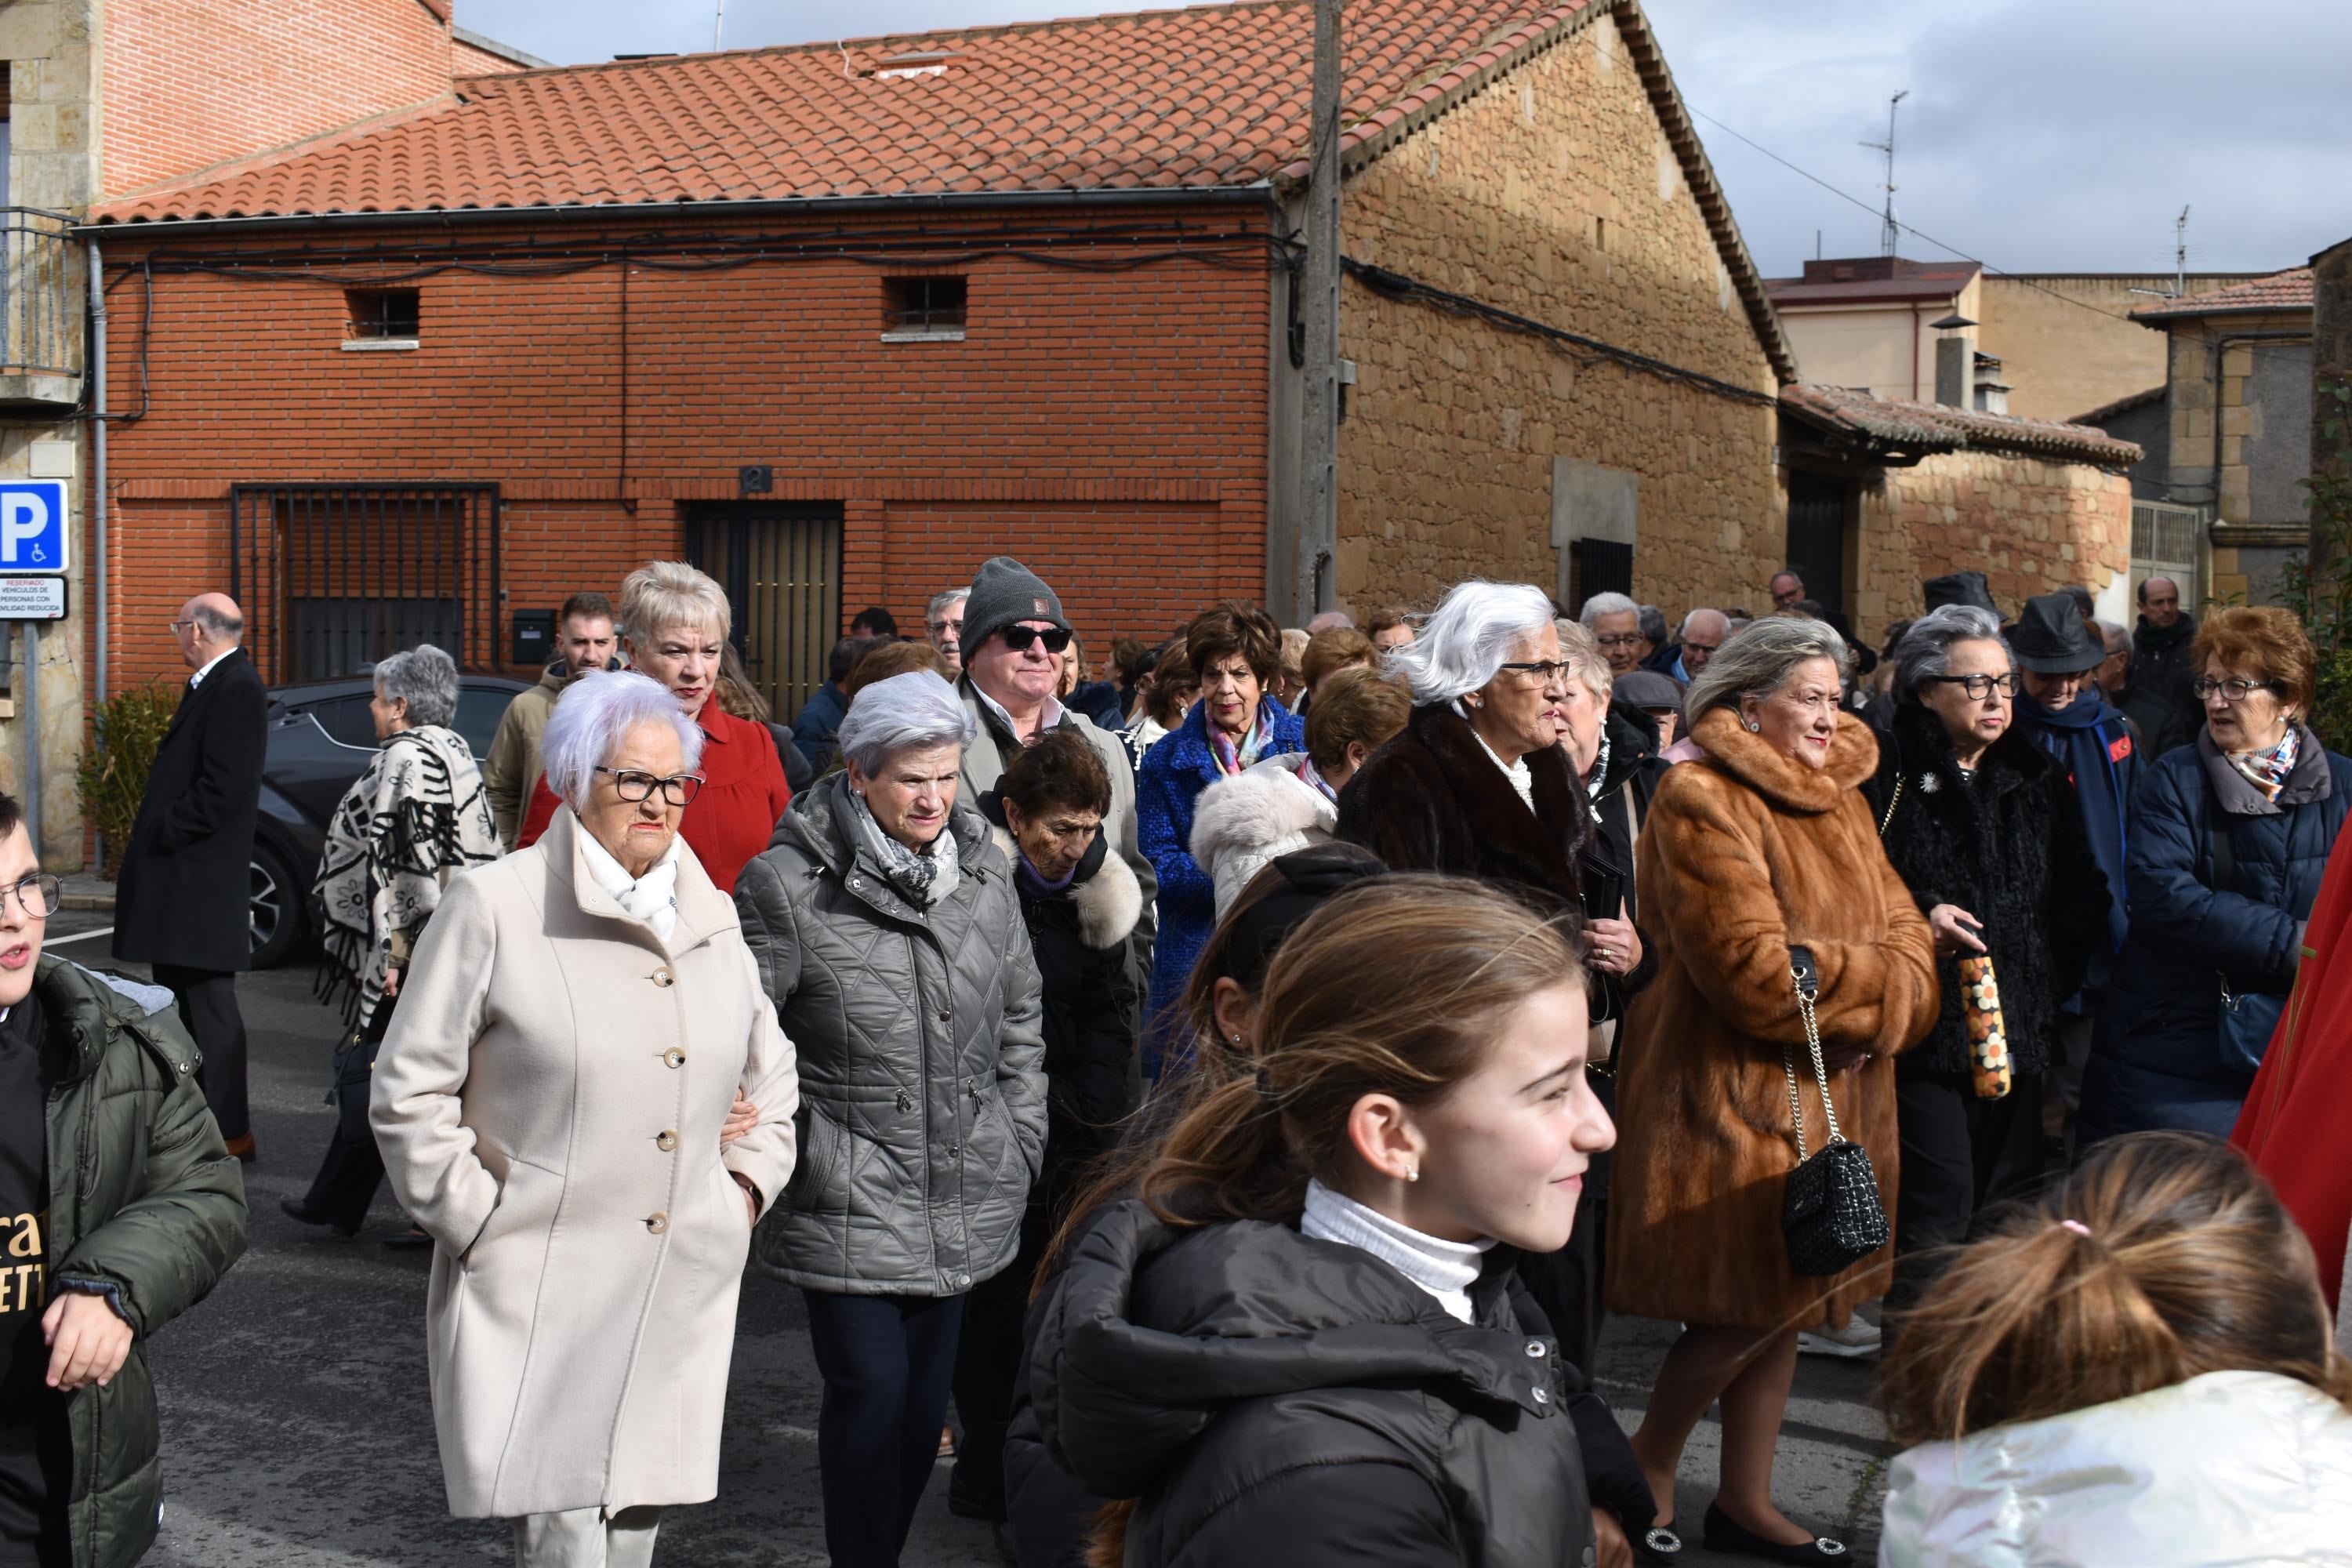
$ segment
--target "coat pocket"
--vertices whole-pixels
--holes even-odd
[[[798,1158],[783,1195],[783,1203],[796,1212],[814,1212],[827,1205],[824,1203],[841,1161],[845,1131],[814,1102],[804,1099],[795,1120]]]

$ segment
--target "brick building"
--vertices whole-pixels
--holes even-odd
[[[99,644],[89,592],[90,460],[99,449],[90,365],[87,248],[73,226],[100,202],[377,114],[403,112],[449,95],[456,75],[512,70],[541,62],[454,27],[447,0],[313,0],[297,6],[268,0],[12,0],[0,9],[0,481],[59,481],[79,543],[68,554],[66,618],[57,625],[0,625],[0,785],[25,798],[49,863],[69,869],[84,846],[73,774],[85,731],[84,689]]]
[[[461,83],[451,97],[107,205],[100,212],[117,386],[143,376],[145,416],[113,432],[109,587],[116,682],[169,666],[158,608],[189,580],[236,584],[273,678],[320,673],[424,634],[459,642],[471,665],[508,666],[512,616],[680,551],[730,584],[754,675],[786,709],[809,689],[844,612],[872,601],[907,614],[1000,549],[1031,556],[1055,579],[1085,634],[1160,633],[1218,594],[1258,595],[1288,611],[1318,585],[1292,582],[1298,379],[1289,351],[1312,16],[1303,0],[534,71]],[[1753,583],[1782,552],[1771,400],[1792,362],[1637,6],[1629,0],[1367,0],[1347,15],[1348,264],[1341,335],[1357,376],[1341,437],[1342,537],[1326,592],[1360,605],[1420,602],[1468,571],[1525,576],[1574,597],[1586,556],[1668,600]]]

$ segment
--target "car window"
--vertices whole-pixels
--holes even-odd
[[[372,749],[377,746],[369,697],[358,695],[320,700],[310,704],[302,710],[311,715],[331,738],[344,745]]]
[[[465,687],[461,689],[453,727],[465,738],[477,761],[486,760],[499,722],[516,693],[507,687]]]

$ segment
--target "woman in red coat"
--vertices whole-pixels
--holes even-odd
[[[2305,931],[2294,989],[2234,1127],[2232,1140],[2268,1178],[2305,1234],[2315,1253],[2324,1292],[2331,1304],[2342,1300],[2348,1237],[2352,1238],[2352,1152],[2344,1142],[2345,1107],[2352,1101],[2352,849],[2347,849],[2349,825],[2338,836]]]
[[[656,562],[632,573],[624,584],[621,605],[624,642],[633,668],[667,685],[706,737],[698,771],[703,782],[684,810],[679,831],[717,888],[730,895],[740,869],[751,857],[766,849],[791,797],[773,738],[766,727],[728,715],[712,699],[732,617],[724,591],[713,579],[683,563]],[[542,779],[533,792],[517,847],[529,847],[544,831],[558,802]]]

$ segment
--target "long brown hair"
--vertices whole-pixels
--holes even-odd
[[[1573,937],[1559,921],[1479,881],[1423,873],[1378,876],[1334,896],[1286,936],[1268,967],[1258,1010],[1254,1056],[1195,1084],[1181,1117],[1132,1164],[1140,1172],[1127,1184],[1163,1222],[1186,1229],[1233,1219],[1287,1221],[1301,1211],[1309,1176],[1333,1177],[1344,1162],[1349,1115],[1364,1095],[1384,1092],[1412,1107],[1433,1103],[1477,1069],[1494,1036],[1491,1020],[1543,991],[1585,980]],[[1102,1510],[1088,1552],[1091,1568],[1117,1568],[1135,1504],[1123,1500]],[[1093,1201],[1116,1194],[1099,1187]]]
[[[1895,1315],[1880,1389],[1892,1436],[1904,1444],[1952,1440],[1994,1426],[2041,1419],[2176,1384],[2212,1371],[2268,1371],[2307,1383],[2352,1405],[2352,1369],[2335,1352],[2311,1247],[2265,1181],[2237,1151],[2213,1139],[2180,1132],[2147,1132],[2100,1142],[2067,1178],[2011,1215],[1991,1235],[1960,1248],[1913,1310]]]

